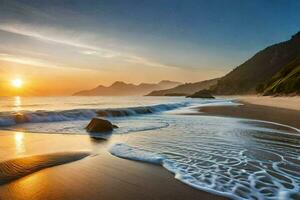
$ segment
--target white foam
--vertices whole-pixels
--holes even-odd
[[[222,179],[216,170],[214,173],[208,173],[199,169],[191,170],[194,166],[187,167],[179,163],[172,159],[169,159],[165,156],[129,146],[125,144],[115,144],[108,150],[111,154],[122,158],[162,165],[166,169],[174,174],[175,178],[192,187],[212,193],[228,197],[234,199],[275,199],[283,200],[292,199],[290,195],[299,193],[299,186],[291,189],[284,187],[284,183],[289,184],[283,180],[280,183],[276,178],[269,175],[266,170],[257,171],[256,173],[250,174],[243,169],[234,172],[231,178],[225,177]],[[242,174],[247,174],[248,178],[243,181],[235,180],[235,176],[242,176]],[[228,170],[229,174],[233,168],[229,167]],[[265,182],[263,180],[270,178]],[[222,164],[226,167],[225,163]]]
[[[69,121],[88,120],[96,116],[113,118],[114,117],[121,117],[134,116],[146,114],[151,114],[174,110],[177,110],[184,113],[188,110],[193,110],[193,108],[201,106],[220,105],[238,105],[230,100],[222,99],[214,99],[210,100],[202,99],[197,99],[195,100],[185,100],[180,102],[174,103],[159,104],[147,106],[143,106],[119,108],[88,109],[77,109],[57,111],[48,111],[44,110],[32,111],[8,112],[4,112],[0,113],[0,127],[4,127],[11,126],[18,124],[31,123],[54,122]],[[183,110],[179,110],[182,108],[188,108],[189,109]]]
[[[161,104],[150,106],[145,106],[124,108],[102,109],[78,109],[58,111],[33,111],[35,112],[25,111],[16,113],[14,112],[10,112],[0,113],[0,127],[9,126],[16,125],[14,124],[29,123],[54,122],[66,121],[87,120],[97,116],[106,117],[122,117],[139,115],[144,114],[151,114],[165,111],[179,108],[180,107],[188,106],[190,102],[183,102],[179,103]]]
[[[138,148],[133,148],[127,145],[123,144],[114,144],[109,150],[109,151],[111,154],[119,157],[133,160],[146,162],[156,164],[161,164],[164,158],[164,157],[158,154],[153,153],[142,150],[136,149]]]
[[[192,114],[199,113],[199,109],[200,107],[217,106],[238,106],[243,104],[235,102],[233,99],[195,99],[195,100],[191,102],[189,106],[181,107],[175,110],[171,110],[167,113],[182,114],[180,113],[188,114]]]
[[[300,196],[294,196],[300,193],[300,172],[299,155],[300,151],[298,147],[284,144],[286,137],[294,135],[289,133],[283,134],[275,130],[266,132],[266,128],[242,123],[240,119],[231,118],[201,117],[177,116],[165,116],[171,118],[169,128],[160,130],[160,132],[140,133],[136,135],[132,140],[128,139],[125,143],[118,144],[110,148],[110,153],[119,157],[162,165],[166,169],[174,174],[175,178],[197,189],[239,200],[246,199],[264,199],[268,200],[283,199],[296,199]],[[263,135],[269,135],[264,139],[253,137],[255,135]]]

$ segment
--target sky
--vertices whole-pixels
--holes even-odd
[[[22,93],[28,95],[68,95],[82,89],[90,89],[100,84],[108,86],[115,81],[121,81],[138,84],[142,82],[158,82],[165,79],[183,82],[194,82],[223,76],[235,67],[244,62],[258,51],[272,44],[287,40],[294,34],[300,30],[300,2],[291,0],[250,0],[145,0],[42,0],[38,1],[22,0],[0,0],[0,95],[13,95],[21,91],[15,91],[10,84],[11,80],[19,78],[23,80],[24,86]]]

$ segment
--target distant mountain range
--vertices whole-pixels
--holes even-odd
[[[258,92],[256,91],[266,94],[275,94],[279,92],[282,93],[290,93],[290,91],[296,92],[297,88],[299,94],[299,67],[300,45],[300,31],[289,40],[268,47],[254,55],[254,56],[242,64],[220,79],[216,85],[210,89],[216,94],[228,95],[239,94],[250,94]],[[288,84],[285,76],[288,76],[285,72],[292,72],[291,76],[294,77],[292,82],[289,78]],[[296,88],[290,89],[289,86]],[[285,65],[288,69],[285,70]],[[279,87],[282,89],[275,89]],[[267,91],[263,92],[265,88]],[[286,83],[282,83],[283,80]],[[283,84],[287,84],[284,87]]]
[[[189,83],[181,84],[178,82],[166,81],[162,81],[156,84],[151,84],[143,83],[139,85],[127,84],[123,82],[116,82],[108,87],[102,86],[89,90],[81,91],[74,94],[75,95],[136,95],[159,96],[183,96],[190,95],[204,89],[209,89],[213,94],[220,95],[232,95],[253,94],[260,93],[264,95],[273,95],[300,94],[300,31],[289,39],[291,40],[272,45],[260,51],[241,65],[237,67],[223,77],[194,83]]]
[[[250,94],[260,93],[264,95],[273,95],[300,94],[300,31],[289,40],[270,46],[259,52],[242,64],[221,78],[198,82],[180,85],[170,89],[154,91],[148,94],[150,96],[179,96],[188,95],[204,89],[210,89],[213,94],[221,95]]]
[[[97,87],[90,90],[85,90],[77,92],[72,95],[77,96],[124,96],[145,95],[154,90],[159,90],[171,88],[175,87],[181,84],[180,82],[169,81],[167,80],[163,80],[156,84],[144,83],[142,83],[138,85],[133,84],[129,84],[119,81],[118,81],[107,87],[105,86],[100,85]]]
[[[193,94],[196,92],[200,91],[198,90],[208,89],[212,86],[217,84],[218,79],[217,78],[215,79],[207,80],[194,83],[186,83],[175,87],[170,89],[161,90],[157,90],[150,92],[152,93],[147,94],[147,96],[185,96]]]

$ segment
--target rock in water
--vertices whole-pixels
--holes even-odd
[[[205,90],[201,90],[191,95],[190,95],[186,97],[193,98],[208,98],[213,99],[216,97],[212,96],[212,95],[210,91],[211,90],[209,90],[203,89]]]
[[[89,132],[106,132],[111,131],[115,128],[119,128],[115,125],[114,125],[109,121],[104,119],[98,118],[93,118],[87,126],[86,129]]]
[[[21,113],[17,113],[14,117],[15,118],[15,122],[18,123],[24,123],[29,121],[28,117],[25,115]]]

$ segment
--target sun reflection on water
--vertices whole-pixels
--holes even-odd
[[[21,110],[22,106],[22,100],[20,96],[15,96],[14,99],[14,110],[17,111]]]
[[[21,154],[25,152],[24,134],[23,132],[15,132],[14,138],[15,142],[16,153],[19,154]]]

